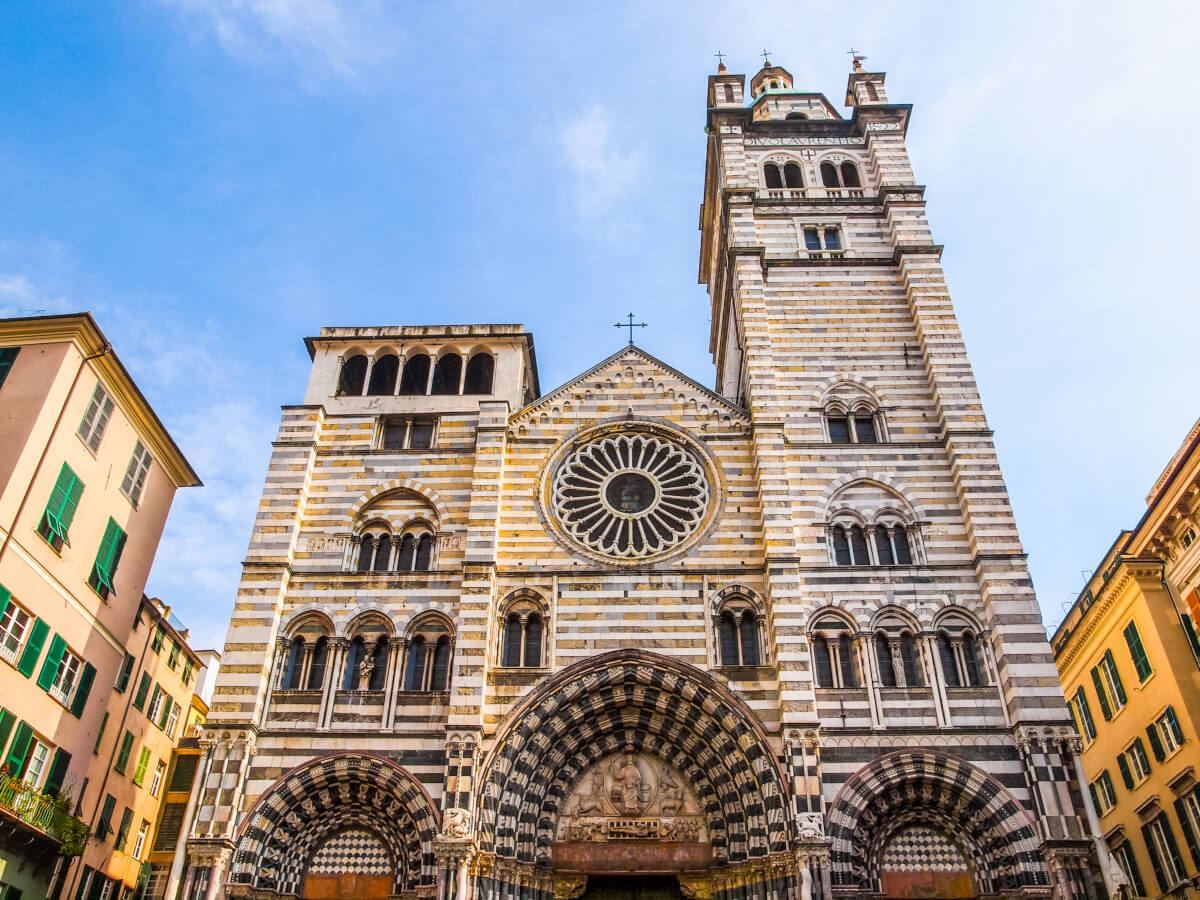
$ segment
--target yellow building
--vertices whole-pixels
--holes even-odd
[[[1200,614],[1200,446],[1199,421],[1147,497],[1148,509],[1136,527],[1119,535],[1054,636],[1053,645],[1062,684],[1084,742],[1082,759],[1101,834],[1124,873],[1130,897],[1200,897],[1200,643],[1196,632]]]
[[[97,798],[104,798],[88,823],[92,836],[82,854],[69,871],[63,896],[80,900],[115,900],[132,895],[139,887],[145,888],[140,897],[162,897],[153,891],[166,880],[154,867],[170,868],[174,847],[165,856],[156,850],[155,827],[165,810],[171,813],[180,775],[176,749],[188,746],[188,753],[199,753],[197,737],[208,706],[198,695],[220,656],[212,651],[195,651],[187,644],[188,632],[160,599],[143,597],[130,639],[128,674],[123,671],[114,689],[95,746],[91,774]]]

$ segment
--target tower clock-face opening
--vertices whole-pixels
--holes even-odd
[[[615,561],[646,561],[676,551],[699,533],[709,514],[712,495],[709,478],[699,456],[681,440],[645,429],[605,433],[572,448],[553,470],[549,504],[553,521],[570,541],[593,554]]]

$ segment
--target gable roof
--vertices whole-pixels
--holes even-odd
[[[552,405],[582,383],[594,377],[604,369],[622,361],[633,360],[662,368],[668,374],[704,396],[714,405],[723,409],[731,416],[748,420],[748,411],[735,404],[634,344],[630,343],[615,353],[514,413],[510,418],[513,422]]]

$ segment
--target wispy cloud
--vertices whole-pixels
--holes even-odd
[[[631,147],[613,127],[611,117],[607,109],[601,106],[594,106],[564,124],[560,133],[560,142],[569,188],[576,214],[590,225],[614,215],[645,172],[645,156],[639,148]]]
[[[382,5],[374,0],[158,0],[163,4],[177,9],[215,35],[225,50],[237,58],[249,61],[265,61],[277,56],[283,56],[302,66],[308,77],[332,76],[352,80],[391,56],[400,45],[400,31],[389,22]]]

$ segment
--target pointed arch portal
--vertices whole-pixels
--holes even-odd
[[[784,776],[761,728],[746,705],[712,677],[687,664],[645,651],[620,650],[587,659],[560,672],[535,691],[515,710],[481,768],[478,835],[480,851],[495,857],[491,875],[480,879],[480,898],[503,898],[516,878],[528,884],[538,871],[586,870],[602,857],[607,871],[633,873],[671,872],[679,860],[654,855],[672,842],[689,869],[700,858],[714,874],[721,872],[744,900],[790,895],[794,880],[788,849],[792,846]],[[583,841],[605,842],[590,854],[573,838],[564,846],[562,819],[572,815],[599,831]],[[682,811],[673,797],[676,789],[694,799],[697,825],[685,836]],[[661,772],[656,783],[672,785],[655,800],[637,788],[655,778],[651,771]],[[586,777],[597,785],[584,802],[578,799]],[[617,817],[603,822],[601,804]],[[677,826],[682,836],[676,839],[662,836]],[[621,834],[612,829],[619,818]]]

